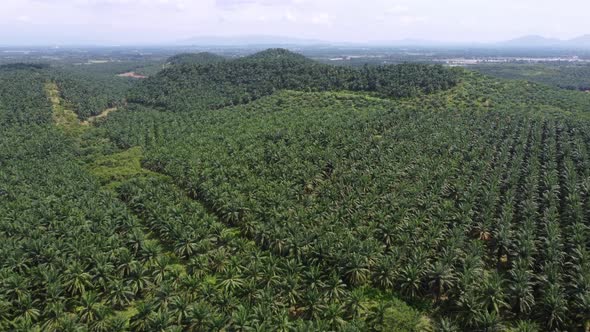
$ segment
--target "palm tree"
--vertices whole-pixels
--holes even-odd
[[[346,286],[340,277],[336,272],[332,272],[329,278],[326,283],[325,290],[326,297],[328,301],[339,302],[343,297],[346,293]]]
[[[131,302],[134,297],[134,293],[130,287],[124,284],[123,280],[113,280],[109,285],[108,290],[109,288],[108,297],[108,303],[118,309],[122,309]]]
[[[228,259],[229,253],[222,247],[218,249],[213,251],[209,255],[209,269],[216,273],[222,273],[226,272],[228,263]]]
[[[170,307],[169,305],[171,315],[175,320],[177,325],[184,325],[187,321],[187,319],[190,315],[190,305],[193,299],[193,296],[189,294],[178,295],[173,297],[170,302],[171,302]]]
[[[289,332],[293,330],[294,325],[292,321],[290,320],[288,312],[285,310],[281,310],[278,312],[273,314],[272,317],[272,328],[274,331],[281,332]]]
[[[122,316],[118,315],[116,315],[109,318],[108,323],[108,331],[115,332],[124,332],[129,330],[128,327],[128,322],[126,318]]]
[[[187,318],[189,322],[189,330],[194,331],[206,331],[210,330],[212,316],[215,314],[210,305],[204,302],[197,302],[190,305],[189,311],[189,315]]]
[[[154,260],[151,266],[152,275],[154,283],[157,285],[161,284],[166,278],[169,270],[169,265],[171,264],[171,260],[169,256],[165,255],[158,255]]]
[[[345,320],[343,319],[344,313],[344,309],[342,305],[338,303],[329,303],[326,307],[323,313],[322,319],[329,325],[331,330],[338,330],[345,324]]]
[[[187,259],[199,250],[199,243],[198,239],[191,234],[182,233],[181,237],[175,240],[174,248],[174,252],[180,257],[184,259]]]
[[[148,331],[149,323],[149,317],[153,310],[153,307],[151,303],[143,301],[136,303],[137,313],[131,317],[130,322],[130,328],[136,331]]]
[[[162,250],[158,242],[159,241],[151,240],[145,240],[142,247],[141,247],[139,252],[139,256],[143,262],[148,262],[146,263],[151,264],[159,257]]]
[[[460,309],[458,313],[458,317],[462,323],[467,326],[471,326],[475,325],[478,318],[478,314],[484,310],[482,302],[478,294],[471,288],[468,288],[462,291],[457,301],[457,305]]]
[[[79,306],[76,310],[81,322],[88,324],[92,323],[96,319],[97,315],[97,307],[101,305],[100,300],[97,294],[91,291],[83,294],[79,301]]]
[[[236,309],[231,314],[230,324],[231,328],[237,331],[247,331],[252,329],[252,326],[256,321],[248,308],[242,305],[238,305]]]
[[[543,297],[541,303],[543,316],[548,327],[554,329],[562,327],[565,323],[568,310],[567,303],[563,288],[558,283],[552,283],[547,285],[543,291]]]
[[[148,330],[151,331],[165,332],[172,324],[171,324],[173,320],[170,316],[169,312],[165,309],[159,309],[159,310],[150,314],[148,322]]]
[[[74,315],[64,315],[60,320],[58,329],[57,330],[61,332],[80,332],[87,331],[87,328],[83,325],[79,323]]]
[[[93,282],[95,285],[99,285],[102,290],[106,290],[107,285],[111,281],[114,274],[114,266],[107,255],[98,254],[93,257],[94,262],[94,266],[91,271],[93,278]]]
[[[489,311],[500,315],[500,311],[507,306],[505,299],[506,297],[504,293],[504,280],[500,274],[494,271],[494,272],[488,274],[484,281],[483,280],[481,299],[483,306]]]
[[[432,265],[427,273],[430,289],[434,293],[437,303],[446,292],[447,290],[453,287],[455,282],[456,278],[451,267],[447,265],[441,261],[437,261]]]
[[[303,295],[303,302],[305,313],[305,317],[308,319],[319,319],[322,315],[325,308],[325,305],[321,299],[322,297],[320,293],[317,290],[311,289]]]
[[[61,318],[65,315],[66,310],[64,302],[60,301],[54,301],[46,304],[42,314],[44,321],[41,327],[45,331],[53,332],[58,330]]]
[[[509,285],[510,293],[513,300],[513,310],[518,314],[529,314],[535,304],[532,276],[532,271],[528,270],[525,261],[525,266],[516,264],[510,272],[511,281]]]
[[[573,304],[573,308],[576,312],[576,318],[581,322],[590,322],[590,291],[587,287],[585,290],[580,290],[575,294]]]
[[[91,286],[91,276],[81,264],[77,261],[73,261],[66,270],[64,274],[64,285],[69,293],[73,295],[79,295],[84,293],[87,287]]]
[[[393,259],[389,256],[385,256],[387,257],[383,259],[376,265],[372,278],[374,285],[383,289],[388,290],[394,289],[395,282],[397,278],[396,271],[397,269]]]
[[[322,271],[319,266],[318,266],[314,264],[314,265],[309,266],[307,270],[304,273],[304,282],[307,288],[312,290],[316,290],[320,289],[325,286],[325,285],[322,279]]]
[[[210,319],[210,331],[221,331],[225,330],[228,323],[228,320],[226,316],[219,314],[214,314]]]
[[[122,248],[116,252],[117,263],[118,261],[117,268],[118,272],[124,277],[130,274],[136,262],[133,256],[127,248]]]
[[[285,300],[287,305],[291,306],[295,306],[301,299],[302,287],[301,281],[299,275],[287,274],[278,286],[277,292],[282,300]],[[241,297],[250,300],[256,293],[258,288],[256,284],[252,282],[245,282],[249,284],[247,287],[250,288],[246,291],[240,293]]]
[[[495,311],[490,311],[484,310],[478,312],[475,317],[475,325],[477,329],[486,332],[499,332],[505,330],[505,328],[498,313]]]
[[[398,284],[400,288],[402,294],[410,298],[414,298],[418,296],[421,292],[422,288],[422,279],[423,272],[421,268],[412,262],[408,262],[407,265],[403,266],[400,270],[398,274]]]
[[[134,227],[128,235],[127,244],[127,246],[131,248],[134,254],[137,254],[142,246],[143,248],[143,243],[146,239],[145,233],[144,232],[141,228],[137,227]]]
[[[23,324],[26,326],[30,326],[34,324],[38,320],[41,315],[41,311],[36,307],[38,301],[33,299],[29,296],[25,296],[18,299],[15,304],[17,308],[17,315],[13,322],[18,322],[18,324]]]
[[[152,291],[154,308],[159,310],[159,309],[163,308],[167,309],[170,302],[171,297],[174,292],[173,288],[170,282],[165,281]]]
[[[219,287],[223,289],[227,293],[231,294],[235,292],[241,290],[244,285],[244,280],[235,269],[231,268],[233,269],[229,269],[224,280],[219,283]]]
[[[376,306],[369,312],[366,321],[371,330],[377,331],[381,331],[383,330],[388,309],[391,307],[391,304],[386,301],[379,301]]]
[[[436,331],[443,332],[460,332],[460,330],[458,326],[450,319],[446,318],[442,318],[437,322],[436,327]]]
[[[366,301],[366,296],[364,290],[361,288],[354,288],[348,295],[345,301],[345,309],[348,316],[353,319],[357,319],[367,313],[368,309]]]
[[[251,278],[247,278],[242,289],[241,296],[242,300],[245,305],[252,305],[259,296],[259,292],[260,290],[255,280]],[[289,290],[287,296],[289,299],[289,294],[293,291]],[[286,282],[290,280],[289,276]]]
[[[30,281],[25,277],[18,274],[11,273],[10,275],[3,277],[4,281],[6,290],[7,300],[16,301],[22,298],[26,298],[30,296]]]
[[[127,282],[130,286],[135,296],[139,296],[144,290],[152,286],[151,279],[149,275],[149,270],[143,266],[139,264],[135,264],[132,269],[128,277],[128,281]]]
[[[541,330],[537,324],[528,320],[520,320],[522,321],[517,321],[516,325],[509,331],[513,332],[537,332],[541,331]]]
[[[370,275],[370,271],[368,267],[366,257],[359,254],[353,254],[347,262],[344,273],[346,279],[349,284],[353,286],[360,286],[366,283]]]

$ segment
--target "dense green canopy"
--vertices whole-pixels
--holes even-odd
[[[188,65],[203,65],[219,63],[226,61],[224,57],[211,53],[207,52],[203,52],[199,53],[184,53],[176,55],[171,57],[167,60],[167,64],[172,65],[181,65],[185,64]]]
[[[206,65],[173,64],[154,77],[142,82],[100,88],[107,76],[89,70],[20,65],[0,68],[0,330],[21,331],[460,331],[546,331],[583,330],[590,319],[590,94],[561,90],[522,81],[501,81],[465,71],[425,65],[407,65],[350,69],[326,66],[283,50],[270,50],[241,59]],[[60,122],[64,104],[83,105],[82,97],[95,93],[104,99],[79,109],[67,126]],[[117,100],[124,100],[119,110],[88,124],[78,121]],[[56,96],[47,90],[55,86],[61,92]]]
[[[190,109],[214,109],[248,102],[284,89],[303,91],[368,91],[384,97],[408,97],[447,89],[455,85],[457,81],[456,73],[441,66],[413,64],[367,67],[359,69],[333,66],[317,63],[298,54],[281,49],[271,49],[241,59],[212,64],[199,65],[189,64],[171,66],[132,90],[130,101],[160,107],[170,111],[180,111]]]

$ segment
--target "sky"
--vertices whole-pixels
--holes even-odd
[[[199,36],[272,35],[337,42],[368,42],[412,39],[449,42],[494,42],[532,34],[564,39],[590,33],[589,13],[590,0],[495,0],[491,1],[477,0],[0,0],[0,44],[110,44],[115,45],[168,43]]]

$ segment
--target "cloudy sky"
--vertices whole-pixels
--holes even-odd
[[[273,35],[325,40],[359,42],[410,39],[419,39],[456,42],[475,41],[496,41],[532,34],[540,34],[548,37],[569,38],[590,33],[588,18],[590,11],[590,1],[585,0],[322,0],[0,0],[0,44],[106,43],[113,44],[137,44],[171,42],[197,36]]]

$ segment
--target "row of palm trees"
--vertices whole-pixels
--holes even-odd
[[[335,272],[350,289],[367,285],[402,295],[411,302],[430,298],[440,316],[451,317],[445,322],[475,329],[501,327],[513,321],[535,321],[544,328],[557,329],[583,325],[587,312],[583,302],[587,292],[583,282],[586,268],[581,260],[587,250],[586,189],[588,137],[583,136],[586,122],[562,120],[549,114],[518,114],[520,99],[532,98],[508,94],[502,86],[489,92],[490,84],[475,76],[457,90],[453,100],[446,95],[431,96],[422,100],[388,101],[333,94],[280,93],[256,103],[225,110],[174,115],[146,111],[121,113],[104,126],[117,140],[149,149],[145,167],[171,176],[192,197],[260,247],[276,256],[298,258],[303,264],[319,264]],[[158,127],[158,135],[143,129]],[[566,273],[555,272],[576,265]],[[579,239],[574,246],[572,236]]]
[[[3,124],[0,184],[0,234],[2,238],[0,269],[0,313],[2,330],[81,330],[106,331],[129,330],[398,330],[419,330],[420,314],[391,299],[394,294],[430,311],[439,330],[501,330],[511,327],[522,330],[555,330],[580,329],[589,318],[590,270],[588,266],[588,155],[590,140],[585,119],[567,120],[549,113],[521,114],[523,100],[535,104],[534,91],[518,94],[475,77],[450,92],[413,100],[391,101],[344,93],[282,92],[248,105],[208,112],[169,114],[138,107],[112,115],[95,135],[106,135],[122,147],[141,145],[148,152],[143,166],[172,177],[175,185],[160,179],[126,181],[115,194],[101,189],[94,178],[79,166],[74,145],[52,127],[20,126],[17,121]],[[548,105],[575,106],[577,101],[540,98]]]
[[[364,288],[350,289],[338,274],[330,271],[330,267],[312,263],[304,264],[297,258],[283,258],[263,250],[241,236],[239,230],[226,227],[207,212],[203,206],[188,197],[172,184],[157,180],[131,181],[122,186],[120,190],[121,197],[155,235],[163,241],[163,247],[173,249],[174,261],[186,270],[179,272],[178,279],[167,286],[168,294],[150,300],[152,292],[146,296],[148,300],[140,303],[151,307],[151,314],[139,314],[131,318],[130,324],[140,330],[148,331],[153,329],[150,322],[155,314],[178,318],[167,321],[169,326],[176,325],[185,329],[208,330],[223,327],[239,330],[260,329],[277,329],[286,331],[297,329],[350,329],[354,330],[370,328],[366,321],[373,315],[378,301],[369,299]],[[199,319],[201,326],[194,326],[194,306],[211,314]],[[182,303],[182,314],[173,306]],[[159,255],[167,255],[164,249]],[[160,286],[158,292],[162,292],[164,286]],[[217,316],[218,322],[210,321]]]

